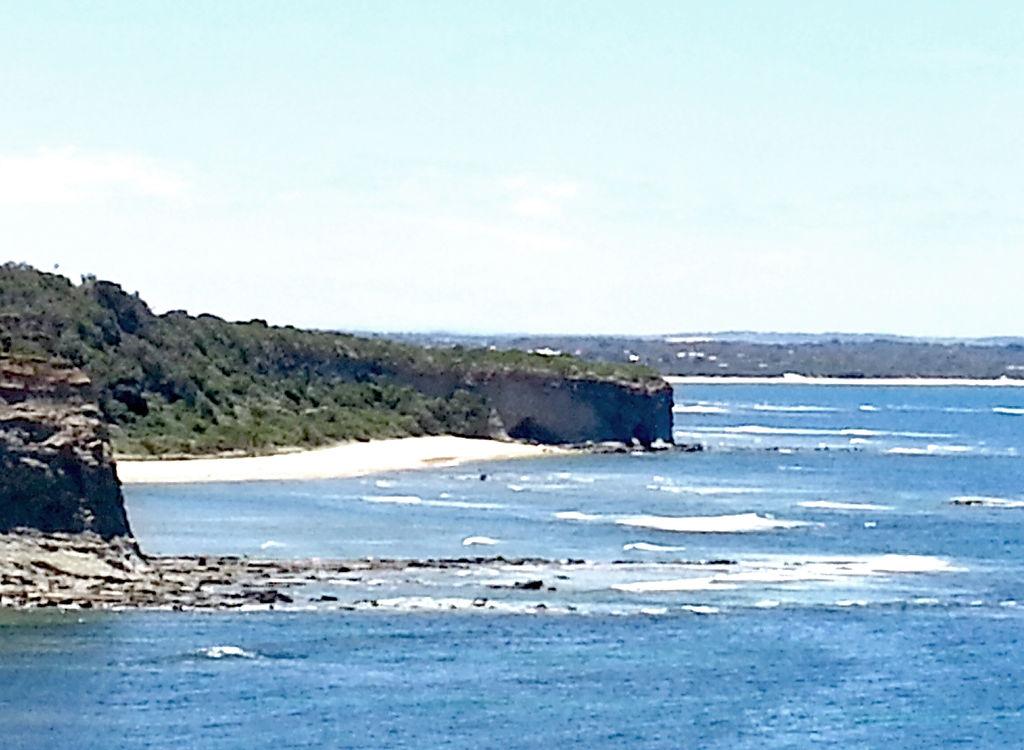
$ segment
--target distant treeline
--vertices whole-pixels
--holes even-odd
[[[137,296],[112,283],[87,277],[77,286],[61,275],[40,272],[23,264],[0,265],[0,355],[37,355],[64,360],[85,370],[93,381],[102,411],[111,425],[116,449],[132,454],[207,453],[231,451],[261,452],[284,446],[313,446],[340,440],[439,434],[481,436],[489,433],[490,404],[471,386],[475,380],[512,373],[636,382],[650,381],[656,374],[642,367],[593,363],[570,357],[547,357],[520,352],[446,347],[429,349],[408,343],[272,326],[258,320],[234,324],[210,315],[191,316],[181,311],[157,315]]]
[[[569,353],[590,360],[644,364],[664,375],[735,376],[776,376],[793,373],[809,376],[859,378],[892,377],[932,377],[985,379],[1005,377],[1024,380],[1024,345],[1018,341],[1007,343],[939,342],[901,338],[818,338],[804,342],[772,343],[738,340],[732,334],[726,341],[709,337],[693,337],[529,336],[467,337],[436,334],[405,336],[404,340],[424,344],[453,344],[488,346],[525,351],[550,350]]]

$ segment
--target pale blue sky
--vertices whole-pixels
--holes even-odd
[[[388,330],[644,332],[730,329],[882,331],[934,335],[1020,334],[1024,254],[1024,6],[1018,2],[376,2],[4,3],[0,11],[0,230],[6,258],[119,280],[163,310],[176,307],[306,326]]]

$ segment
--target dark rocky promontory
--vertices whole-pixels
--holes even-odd
[[[0,533],[29,528],[44,532],[92,532],[104,538],[129,537],[130,531],[105,424],[97,407],[89,399],[89,380],[79,371],[36,360],[0,360]]]

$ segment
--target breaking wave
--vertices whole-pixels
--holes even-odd
[[[645,515],[628,516],[616,518],[615,523],[619,525],[682,533],[752,533],[795,528],[811,525],[805,521],[786,520],[770,518],[753,513],[712,516],[688,516],[684,517]]]
[[[493,503],[449,500],[426,500],[416,495],[367,495],[360,498],[366,502],[383,504],[468,509],[494,510],[504,508],[504,505]]]
[[[631,542],[623,545],[623,551],[633,551],[657,553],[665,553],[685,551],[686,547],[680,546],[661,545],[647,542]]]
[[[869,503],[854,503],[820,500],[818,501],[808,501],[796,503],[799,507],[814,509],[848,511],[886,511],[893,510],[892,506]]]
[[[954,505],[969,506],[978,506],[994,508],[1024,508],[1024,500],[1012,500],[1007,498],[987,496],[958,496],[951,498],[950,503]]]

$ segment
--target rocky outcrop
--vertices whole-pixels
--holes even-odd
[[[53,365],[43,360],[0,360],[0,532],[29,529],[45,532],[92,532],[104,538],[131,536],[106,428],[97,407],[91,402],[88,379],[79,370]]]
[[[543,566],[553,575],[567,581],[570,563],[586,567],[585,561],[493,557],[415,560],[292,560],[256,559],[232,556],[142,556],[128,538],[103,539],[95,534],[44,534],[33,531],[16,534],[0,534],[0,609],[34,609],[48,607],[91,609],[151,608],[185,610],[273,609],[283,607],[341,609],[371,609],[387,603],[369,598],[385,578],[388,588],[405,588],[449,576],[463,582],[468,571],[522,568],[525,576]],[[528,578],[509,587],[510,592],[537,592],[543,583]],[[470,606],[494,608],[485,598]]]
[[[672,443],[672,387],[657,377],[647,382],[618,382],[609,380],[557,378],[517,374],[493,377],[474,384],[474,389],[483,394],[492,409],[500,431],[511,438],[543,443],[577,443],[614,441],[648,446],[657,441]]]
[[[658,442],[672,444],[673,388],[659,376],[626,380],[607,377],[555,375],[549,372],[509,368],[484,371],[415,372],[397,368],[392,374],[396,379],[432,396],[450,399],[459,390],[480,399],[490,418],[479,425],[478,430],[465,436],[523,440],[545,444],[580,444],[613,442],[649,446]]]

